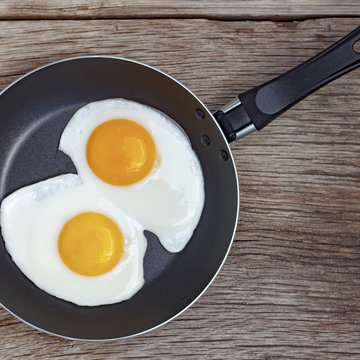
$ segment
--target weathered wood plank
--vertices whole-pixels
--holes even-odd
[[[238,231],[228,259],[214,283],[198,302],[178,318],[157,330],[136,338],[107,343],[72,342],[43,334],[26,326],[5,311],[0,309],[0,358],[67,359],[195,358],[200,359],[360,359],[360,224],[360,169],[359,164],[360,142],[360,69],[314,94],[258,134],[250,136],[232,146],[238,168],[242,202]],[[228,22],[201,20],[182,20],[30,21],[0,22],[0,87],[4,87],[23,73],[43,64],[66,57],[93,54],[106,54],[129,57],[158,67],[172,75],[194,90],[211,109],[215,110],[238,92],[267,80],[314,54],[357,26],[359,20],[348,18],[285,23],[257,22]]]
[[[283,1],[273,0],[229,0],[222,2],[215,0],[203,0],[199,1],[185,0],[136,0],[132,1],[124,0],[62,0],[61,2],[49,0],[28,0],[24,1],[2,0],[0,4],[0,18],[7,19],[49,19],[64,18],[68,19],[83,18],[150,18],[154,17],[169,18],[187,18],[238,19],[297,19],[330,16],[360,16],[360,3],[355,0],[320,0],[315,2],[306,0],[287,0]]]

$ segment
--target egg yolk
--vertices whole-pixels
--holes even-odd
[[[154,141],[148,131],[143,127],[135,122],[124,119],[115,119],[106,122],[100,125],[93,131],[88,140],[87,147],[87,161],[90,167],[97,177],[109,184],[120,186],[131,185],[145,178],[151,170],[154,164],[156,153]]]
[[[85,212],[74,217],[65,224],[60,233],[58,241],[58,248],[61,258],[67,267],[78,274],[88,276],[95,276],[103,274],[114,268],[119,261],[124,251],[123,236],[118,226],[108,217],[102,214],[94,212]]]

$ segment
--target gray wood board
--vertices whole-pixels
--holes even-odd
[[[360,3],[355,0],[320,0],[316,1],[302,0],[229,0],[225,1],[211,0],[131,0],[64,0],[60,1],[44,0],[28,0],[24,1],[2,0],[0,4],[0,19],[53,19],[60,18],[64,19],[107,18],[187,18],[240,19],[271,19],[276,20],[313,18],[335,16],[360,16]]]

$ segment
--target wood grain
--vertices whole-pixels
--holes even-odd
[[[301,19],[314,17],[345,16],[360,16],[360,3],[355,0],[319,0],[315,2],[306,0],[229,0],[225,1],[211,0],[194,1],[190,0],[89,0],[64,0],[60,1],[44,0],[27,0],[23,1],[4,0],[0,1],[0,19],[62,19],[129,18],[187,18],[191,17],[196,18],[229,19],[243,20],[248,19],[274,19],[278,20],[291,19]]]
[[[32,329],[0,309],[0,359],[55,359],[235,359],[351,359],[360,359],[360,186],[359,154],[360,150],[360,69],[336,81],[296,106],[261,132],[234,144],[232,149],[238,169],[241,192],[241,207],[238,230],[229,256],[218,277],[198,302],[175,320],[154,331],[136,338],[106,343],[89,343],[59,339]],[[158,67],[188,85],[213,111],[239,92],[268,80],[313,55],[357,26],[358,18],[309,20],[300,22],[226,22],[210,20],[152,20],[32,21],[0,22],[0,88],[5,86],[20,75],[40,65],[66,57],[93,54],[108,54],[133,58]]]

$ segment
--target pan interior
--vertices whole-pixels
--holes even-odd
[[[89,102],[111,98],[124,98],[142,103],[164,112],[180,124],[187,134],[201,163],[205,182],[205,204],[202,216],[191,240],[182,252],[173,254],[166,251],[153,234],[146,232],[148,246],[144,260],[145,286],[129,300],[111,305],[92,307],[81,307],[49,295],[38,288],[24,276],[11,260],[1,238],[0,245],[0,301],[9,311],[35,327],[60,336],[82,339],[111,339],[135,335],[153,328],[169,320],[193,302],[209,284],[221,265],[231,243],[236,223],[238,204],[238,188],[235,168],[231,155],[226,162],[220,154],[222,150],[228,151],[228,147],[210,113],[192,94],[176,81],[154,69],[128,60],[106,57],[86,57],[59,62],[40,69],[26,76],[3,92],[0,98],[1,119],[0,124],[0,200],[18,188],[58,175],[76,171],[70,159],[57,149],[61,132],[76,110]],[[197,109],[201,109],[206,116],[202,119]],[[203,134],[211,141],[204,141]]]

